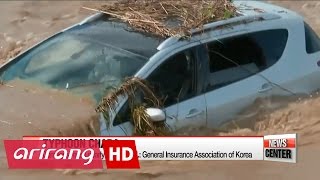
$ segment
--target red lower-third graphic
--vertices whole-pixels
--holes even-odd
[[[9,169],[76,169],[99,169],[103,168],[101,157],[101,155],[97,141],[85,141],[63,140],[4,140],[7,159]]]

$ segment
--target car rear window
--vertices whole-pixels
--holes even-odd
[[[210,72],[208,80],[209,80],[208,91],[214,90],[246,78],[262,71],[270,67],[280,60],[286,47],[288,36],[288,29],[272,29],[249,33],[237,36],[233,36],[217,41],[216,40],[207,44],[207,48],[209,57],[209,68]]]
[[[307,53],[310,54],[320,51],[320,40],[318,36],[312,28],[305,22],[304,24],[305,30],[306,49]]]

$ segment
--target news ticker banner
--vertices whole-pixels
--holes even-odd
[[[80,141],[97,140],[103,154],[102,140],[134,140],[136,147],[139,160],[263,160],[263,137],[116,137],[112,138],[108,137],[87,137],[89,138],[81,137],[46,137],[36,138],[32,137],[31,140],[68,140],[70,144],[66,144],[67,147],[83,147]],[[105,159],[104,153],[102,157],[104,161]]]
[[[137,148],[139,160],[260,160],[275,161],[296,163],[296,144],[297,134],[283,134],[281,135],[253,136],[232,136],[200,137],[24,137],[24,139],[43,140],[70,140],[70,146],[77,146],[77,140],[78,144],[85,140],[97,140],[102,154],[102,158],[104,159],[102,144],[102,140],[134,140]]]
[[[254,136],[224,137],[220,136],[214,137],[36,137],[26,136],[21,140],[4,140],[8,163],[8,167],[17,169],[32,168],[42,168],[91,169],[102,168],[102,160],[105,160],[107,168],[140,168],[139,161],[146,160],[260,160],[296,163],[297,157],[297,134],[284,134],[282,135]]]

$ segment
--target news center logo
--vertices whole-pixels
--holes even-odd
[[[281,135],[272,135],[264,136],[264,160],[268,161],[287,162],[292,163],[296,163],[297,156],[297,152],[296,143],[297,145],[296,138],[297,134],[285,134]]]

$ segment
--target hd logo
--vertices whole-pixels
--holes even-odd
[[[283,135],[272,135],[264,136],[264,160],[269,161],[287,162],[296,163],[297,156],[297,152],[296,145],[297,144],[296,139],[297,134],[285,134]]]

